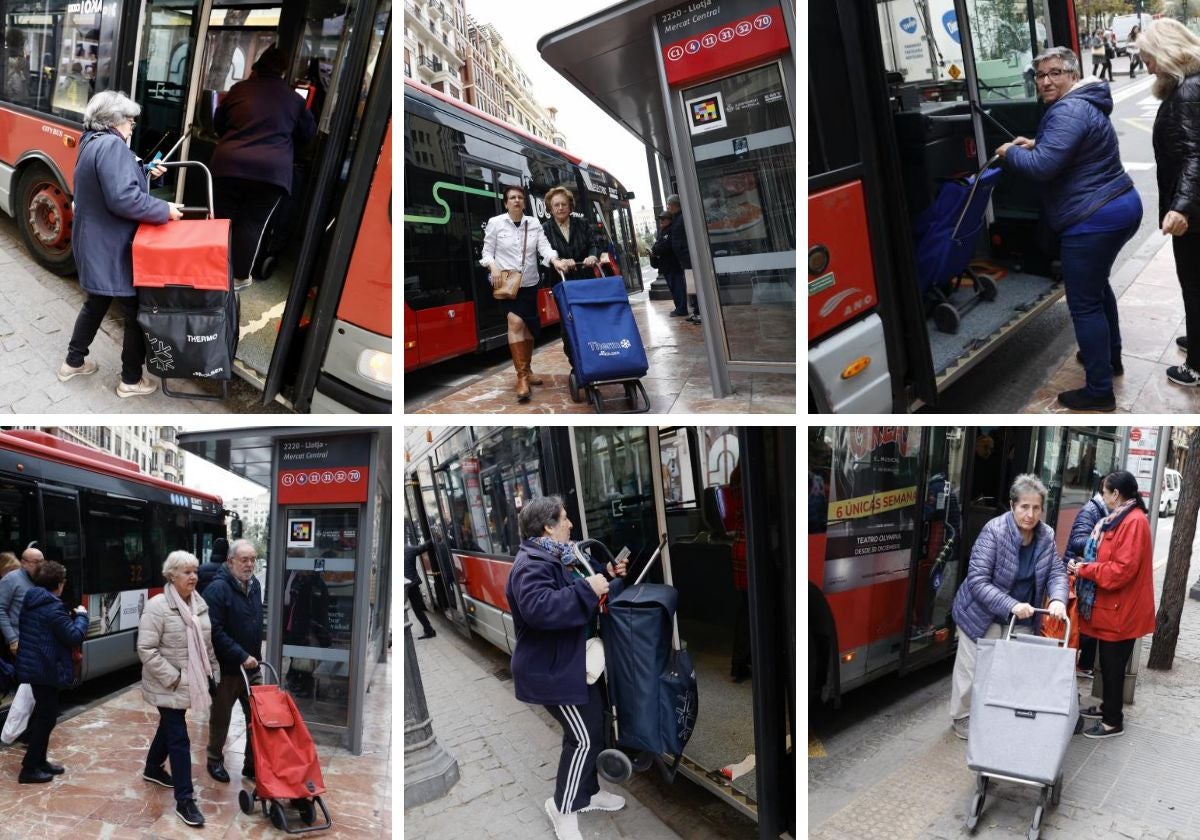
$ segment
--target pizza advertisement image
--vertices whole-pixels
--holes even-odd
[[[703,181],[705,218],[710,241],[714,246],[732,241],[751,239],[761,239],[766,237],[765,221],[756,172],[752,170],[730,173]]]

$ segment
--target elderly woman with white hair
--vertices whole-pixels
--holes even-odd
[[[1053,530],[1041,520],[1047,489],[1035,475],[1023,474],[1016,477],[1009,491],[1010,511],[992,519],[984,525],[972,548],[966,577],[955,596],[952,613],[959,632],[950,703],[950,714],[954,732],[959,738],[967,739],[978,639],[1000,637],[1014,616],[1016,621],[1015,632],[1036,633],[1035,609],[1048,599],[1050,614],[1065,619],[1068,590],[1066,570],[1057,552]]]
[[[142,689],[145,700],[158,708],[161,720],[147,755],[143,779],[174,790],[177,816],[192,827],[203,827],[204,819],[196,805],[192,781],[190,747],[185,718],[186,710],[207,711],[216,688],[214,674],[219,674],[219,664],[213,648],[208,606],[196,590],[199,562],[195,556],[185,551],[174,551],[168,555],[162,569],[166,584],[163,591],[148,602],[139,623],[137,650],[142,663]],[[162,766],[169,759],[170,773]]]
[[[153,393],[158,386],[144,377],[145,342],[136,320],[137,298],[132,283],[132,241],[140,222],[162,224],[182,218],[182,206],[150,196],[147,171],[128,146],[141,107],[120,91],[103,91],[93,96],[86,106],[74,177],[74,211],[72,243],[81,288],[88,295],[77,317],[65,360],[57,374],[60,381],[97,372],[97,363],[86,360],[92,340],[115,298],[125,320],[123,341],[121,380],[115,391],[122,398]],[[156,179],[165,173],[165,168],[156,165],[148,174]]]

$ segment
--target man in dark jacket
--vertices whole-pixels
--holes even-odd
[[[218,572],[226,566],[228,555],[228,541],[224,538],[217,538],[214,542],[209,561],[201,565],[198,570],[198,581],[196,591],[203,597],[205,591],[215,578]]]
[[[680,266],[681,273],[684,278],[686,297],[692,308],[692,314],[687,320],[691,323],[697,324],[701,323],[698,306],[698,298],[695,292],[690,293],[686,292],[686,273],[692,270],[687,234],[682,215],[680,199],[678,195],[674,194],[667,197],[667,209],[672,213],[673,217],[669,232],[669,236],[673,252]]]
[[[260,584],[254,576],[257,558],[253,543],[241,538],[230,545],[227,565],[217,573],[204,598],[209,607],[213,645],[221,670],[220,681],[211,707],[207,761],[207,771],[217,781],[227,783],[231,779],[223,764],[223,752],[228,733],[233,703],[239,701],[247,721],[245,754],[242,776],[254,779],[253,752],[249,727],[250,712],[242,668],[246,670],[252,684],[261,684],[258,656],[261,650],[263,610]]]
[[[428,639],[436,636],[436,632],[432,626],[426,614],[426,606],[420,588],[420,581],[417,574],[416,561],[418,556],[432,549],[433,543],[429,541],[414,545],[413,535],[407,534],[408,541],[405,547],[405,561],[404,575],[406,580],[405,592],[414,615],[423,629],[423,634],[417,639]]]
[[[250,286],[256,265],[261,266],[267,229],[285,197],[291,194],[295,148],[305,146],[316,134],[316,125],[312,114],[284,77],[290,67],[286,54],[272,45],[253,64],[251,77],[234,85],[222,100],[214,115],[214,127],[220,139],[212,156],[210,167],[213,174],[217,217],[231,219],[231,258],[236,290]]]
[[[87,609],[79,605],[72,614],[61,601],[66,575],[65,567],[55,561],[45,561],[34,572],[34,586],[27,591],[20,620],[20,633],[24,643],[19,647],[16,665],[18,679],[32,687],[35,703],[28,727],[28,745],[17,781],[23,784],[48,782],[65,770],[47,759],[48,741],[57,721],[60,688],[70,686],[74,679],[72,651],[81,645],[88,629]]]
[[[674,253],[671,242],[671,229],[676,216],[669,210],[664,210],[659,216],[659,232],[651,250],[651,265],[656,268],[663,277],[671,293],[675,308],[669,314],[673,317],[688,316],[686,289],[686,283],[680,263]]]

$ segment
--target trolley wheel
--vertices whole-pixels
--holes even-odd
[[[582,401],[582,397],[580,391],[578,382],[574,370],[572,370],[569,375],[568,384],[570,396],[573,402],[578,403]]]
[[[248,815],[251,814],[254,809],[254,803],[253,798],[249,791],[244,789],[239,792],[238,800],[240,809],[243,813]]]
[[[998,292],[997,286],[994,280],[991,276],[984,274],[975,274],[975,283],[977,290],[977,294],[985,301],[990,302],[996,299]]]
[[[606,781],[617,784],[623,784],[631,778],[633,770],[633,766],[629,757],[621,750],[609,748],[602,751],[597,758],[596,763],[597,773]]]
[[[269,815],[272,825],[277,829],[284,830],[286,825],[284,812],[282,807],[277,801],[272,801],[269,810]]]
[[[1063,778],[1061,773],[1053,785],[1051,792],[1051,804],[1056,806],[1060,803],[1063,783]]]
[[[1040,826],[1044,811],[1040,803],[1035,809],[1028,834],[1028,840],[1038,840],[1040,833]]]
[[[640,773],[646,771],[653,765],[654,755],[648,751],[640,751],[632,758],[632,766],[635,771]]]
[[[316,812],[314,801],[307,799],[294,800],[294,804],[299,812],[300,818],[305,825],[311,825],[315,822]]]
[[[967,830],[973,833],[976,827],[982,812],[984,803],[984,795],[976,792],[973,796],[969,812],[967,816],[966,825]]]
[[[946,303],[939,303],[934,307],[933,314],[933,318],[936,328],[941,332],[949,334],[957,334],[961,320],[960,315],[953,305]]]

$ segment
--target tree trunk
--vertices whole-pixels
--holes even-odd
[[[1181,614],[1185,600],[1187,580],[1200,503],[1200,427],[1194,427],[1189,437],[1188,450],[1181,483],[1180,496],[1170,543],[1165,577],[1148,664],[1149,669],[1171,670],[1178,638]]]

